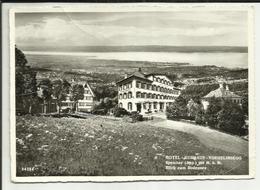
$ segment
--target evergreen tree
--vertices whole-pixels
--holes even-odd
[[[27,66],[27,60],[24,54],[21,50],[16,47],[15,48],[15,63],[16,73],[15,78],[16,98],[16,108],[17,112],[19,110],[23,112],[24,113],[31,113],[32,107],[37,98],[36,76],[36,72],[33,71],[30,67],[31,66]]]

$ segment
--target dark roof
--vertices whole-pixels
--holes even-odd
[[[150,73],[145,75],[147,77],[156,75],[163,76],[167,77],[172,83],[172,80],[166,75],[168,74],[158,73]]]
[[[166,76],[166,74],[158,73],[151,73],[144,75],[146,76],[150,76],[159,75]]]
[[[115,83],[117,83],[117,84],[122,82],[131,78],[137,78],[145,80],[148,82],[153,82],[151,80],[147,79],[144,73],[143,73],[139,70],[135,72],[126,78],[123,79]]]

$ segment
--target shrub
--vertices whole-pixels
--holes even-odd
[[[68,108],[61,110],[61,113],[70,113],[71,112],[71,108]]]
[[[91,111],[92,114],[101,115],[106,115],[107,114],[107,110],[105,109],[93,109],[92,113]]]
[[[128,110],[123,109],[125,108],[116,107],[113,109],[113,113],[115,117],[121,117],[125,115],[129,115],[130,114],[126,111]]]
[[[130,118],[132,118],[132,122],[143,121],[144,120],[142,115],[137,112],[131,112]]]

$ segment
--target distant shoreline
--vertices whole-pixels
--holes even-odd
[[[229,53],[227,52],[234,53],[248,53],[248,47],[236,46],[73,46],[69,47],[53,46],[37,46],[39,47],[31,46],[23,46],[18,44],[18,47],[25,51],[29,52],[33,51],[42,52],[80,52],[91,53],[98,52],[96,53],[107,52],[161,52],[168,52],[189,53]]]

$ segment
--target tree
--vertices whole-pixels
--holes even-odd
[[[177,120],[181,118],[186,118],[187,116],[187,103],[185,99],[183,97],[179,96],[172,105],[167,107],[166,112],[166,116],[168,119]]]
[[[230,133],[238,135],[242,135],[243,131],[243,127],[245,123],[245,118],[243,112],[243,111],[240,106],[230,101],[225,101],[225,103],[222,108],[217,114],[217,118],[218,122],[217,127],[222,130]]]
[[[247,94],[243,96],[242,99],[242,109],[245,115],[248,115],[248,108],[249,110],[248,103],[248,94]]]
[[[48,79],[43,79],[39,84],[40,91],[38,95],[39,97],[43,99],[44,109],[43,111],[46,115],[47,111],[47,106],[48,102],[52,99],[52,84],[50,80]]]
[[[57,108],[58,113],[60,113],[60,112],[62,101],[66,100],[67,94],[69,93],[70,83],[69,85],[68,81],[59,79],[54,81],[53,82],[53,96],[56,100]]]
[[[217,125],[218,124],[217,113],[222,109],[223,101],[222,99],[215,98],[211,98],[209,101],[209,105],[206,111],[205,118],[205,120],[206,124],[210,126],[211,127],[215,128]]]
[[[23,52],[15,46],[15,63],[16,67],[23,67],[27,64],[27,60]]]
[[[26,64],[28,63],[26,58],[22,51],[16,47],[15,48],[15,68],[16,74],[15,78],[16,96],[16,110],[19,110],[25,113],[31,113],[32,107],[37,98],[36,76],[36,72],[35,72]]]
[[[199,112],[200,105],[197,103],[192,100],[194,99],[192,99],[188,102],[187,106],[188,114],[189,117],[194,118],[195,118],[195,115],[196,117],[198,110]]]
[[[80,100],[84,98],[84,89],[83,85],[79,84],[76,84],[72,86],[72,96],[71,98],[73,102],[73,111],[76,111],[76,107],[78,102],[78,100]]]
[[[205,125],[205,121],[206,123],[205,118],[205,113],[202,105],[201,104],[198,108],[197,112],[195,116],[195,120],[196,124],[203,125]]]
[[[106,98],[112,98],[116,97],[118,93],[116,87],[111,86],[107,85],[100,85],[93,89],[95,95],[97,100],[103,99]]]

